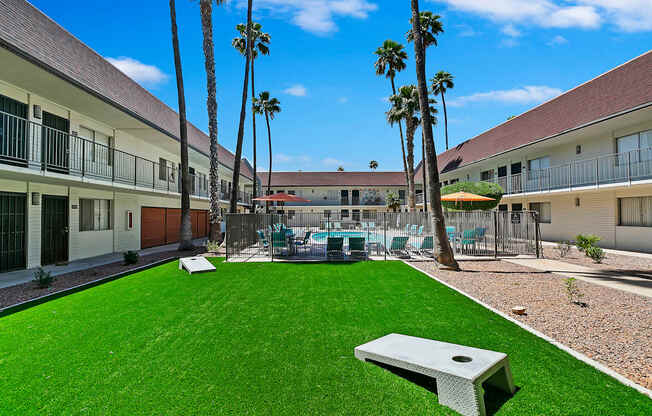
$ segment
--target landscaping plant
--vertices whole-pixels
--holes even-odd
[[[39,288],[46,288],[50,286],[54,279],[54,278],[49,271],[45,271],[41,266],[34,273],[34,280],[37,284]]]
[[[216,241],[207,241],[205,245],[207,251],[209,252],[213,252],[213,253],[217,252],[220,246],[220,243]]]
[[[603,259],[604,259],[606,255],[603,249],[599,247],[595,246],[590,246],[585,250],[585,254],[589,257],[596,263],[601,263]]]
[[[570,302],[579,305],[584,305],[581,299],[584,295],[577,286],[575,278],[571,277],[564,279],[564,285]]]
[[[139,253],[131,250],[124,253],[124,263],[128,265],[130,265],[138,263],[139,259]]]
[[[599,242],[601,238],[595,235],[589,234],[586,235],[580,234],[576,236],[576,245],[579,251],[583,252],[589,247],[593,247]]]
[[[557,249],[561,258],[562,258],[566,257],[569,252],[571,248],[571,245],[569,241],[562,241],[557,243],[556,249]]]

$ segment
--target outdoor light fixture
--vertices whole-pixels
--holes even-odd
[[[132,230],[134,226],[133,211],[129,210],[128,210],[126,212],[126,229],[127,231]]]
[[[577,155],[581,154],[582,149],[581,145],[577,145],[576,148],[576,154],[579,154]]]
[[[33,105],[33,117],[36,119],[42,119],[42,109],[40,105],[35,105],[37,104]]]
[[[580,207],[580,198],[575,198],[575,207]]]

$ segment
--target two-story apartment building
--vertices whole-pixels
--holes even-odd
[[[177,241],[180,221],[179,124],[178,114],[52,20],[28,3],[20,0],[5,0],[0,10],[0,271],[64,262],[109,253],[155,246]],[[194,236],[206,236],[208,227],[208,204],[209,138],[198,128],[189,123],[190,167],[192,178],[191,204]],[[234,157],[226,148],[219,148],[219,154],[223,207],[227,207]],[[240,197],[243,212],[249,205],[253,174],[244,160],[242,171]]]
[[[273,207],[277,213],[281,211],[291,215],[295,213],[304,212],[320,213],[335,216],[344,220],[358,221],[370,218],[373,212],[386,211],[386,194],[391,191],[398,195],[402,203],[401,210],[405,211],[408,190],[405,175],[403,171],[355,172],[338,171],[318,172],[272,172],[271,181],[271,193],[284,192],[298,196],[311,201],[306,203],[284,203],[280,206]],[[266,194],[267,174],[263,171],[259,177]],[[416,192],[420,192],[421,186],[419,185]]]
[[[652,251],[652,50],[438,155],[438,164],[443,185],[460,181],[494,181],[506,191],[499,210],[535,210],[540,213],[542,239],[551,241],[573,240],[578,233],[598,234],[604,247],[632,250]]]

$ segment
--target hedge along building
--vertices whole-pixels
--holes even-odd
[[[442,185],[465,181],[486,181],[498,183],[505,191],[498,210],[536,210],[540,214],[542,239],[551,241],[574,240],[578,233],[592,233],[602,238],[600,246],[628,250],[652,251],[652,120],[652,50],[641,55],[524,113],[458,145],[438,155],[438,164]],[[422,174],[420,168],[415,177],[421,182]]]
[[[180,220],[178,114],[30,4],[19,0],[6,0],[0,8],[0,199],[0,272],[12,269],[36,266],[169,243],[177,241]],[[189,162],[192,179],[191,204],[194,236],[199,237],[207,234],[209,138],[196,127],[189,123]],[[222,208],[227,208],[234,155],[223,147],[219,149]],[[250,203],[249,191],[253,183],[251,170],[245,160],[242,169],[239,210],[244,211]]]

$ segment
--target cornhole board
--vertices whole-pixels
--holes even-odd
[[[216,270],[215,266],[211,263],[204,257],[189,257],[185,258],[179,258],[179,270],[185,269],[191,274],[198,272],[214,271]]]

